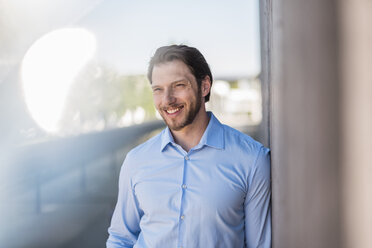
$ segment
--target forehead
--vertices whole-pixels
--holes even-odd
[[[175,61],[171,61],[163,63],[157,64],[153,67],[152,76],[152,84],[159,84],[170,83],[175,81],[184,80],[190,80],[194,77],[189,68],[186,64],[179,60],[173,60]]]

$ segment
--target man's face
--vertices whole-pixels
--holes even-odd
[[[152,86],[154,102],[158,111],[168,126],[171,130],[178,131],[191,124],[199,112],[202,104],[204,101],[202,97],[200,87],[198,87],[195,77],[187,66],[182,61],[177,60],[160,64],[154,66],[152,74]]]

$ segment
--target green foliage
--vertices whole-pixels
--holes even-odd
[[[239,80],[233,80],[229,81],[229,82],[231,89],[238,89],[239,88],[238,81]]]
[[[76,129],[88,123],[104,122],[104,126],[111,125],[115,126],[115,122],[117,122],[123,117],[127,110],[135,111],[139,106],[145,110],[145,120],[147,120],[155,118],[155,109],[153,105],[152,94],[149,83],[145,75],[121,75],[114,70],[104,66],[91,64],[77,77],[72,87],[68,98],[67,103],[61,123],[65,129]]]

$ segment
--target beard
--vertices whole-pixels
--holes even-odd
[[[171,120],[167,119],[163,114],[161,114],[163,119],[170,130],[177,131],[178,131],[189,125],[193,122],[197,115],[200,110],[202,101],[201,100],[201,90],[198,86],[197,98],[196,96],[196,101],[190,103],[190,107],[188,111],[184,114],[184,116],[181,121]],[[185,107],[182,111],[186,111]]]

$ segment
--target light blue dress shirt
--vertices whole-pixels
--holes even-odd
[[[120,172],[118,201],[113,214],[106,247],[166,248],[171,247],[196,248],[221,247],[225,248],[256,247],[271,248],[270,165],[270,155],[269,150],[248,136],[228,126],[221,124],[209,111],[210,121],[198,145],[187,152],[174,142],[173,138],[168,128],[164,129],[161,133],[135,148],[128,153]]]

